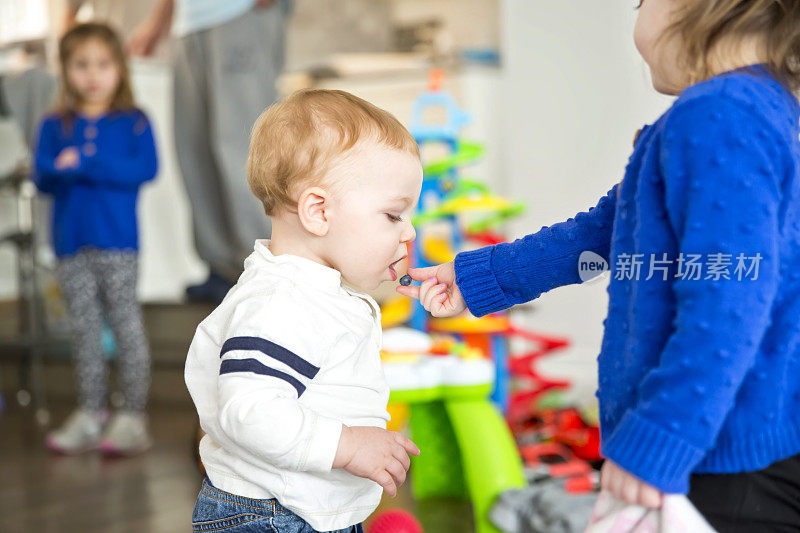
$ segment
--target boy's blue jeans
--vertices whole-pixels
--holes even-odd
[[[192,532],[257,533],[319,533],[300,517],[279,504],[276,499],[266,499],[262,500],[246,498],[228,493],[214,487],[206,477],[197,499],[192,518]],[[332,533],[363,533],[361,523]]]

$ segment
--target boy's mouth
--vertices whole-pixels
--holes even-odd
[[[408,256],[404,256],[389,265],[388,269],[389,269],[391,275],[392,281],[396,281],[398,277],[396,271],[394,267],[401,261],[407,257]]]

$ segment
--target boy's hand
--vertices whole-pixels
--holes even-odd
[[[343,426],[339,444],[333,464],[333,468],[341,468],[354,475],[370,479],[379,484],[390,497],[396,497],[397,489],[405,480],[410,461],[408,454],[419,455],[420,451],[412,441],[399,433],[375,427],[353,427]]]
[[[57,157],[54,163],[55,168],[58,170],[64,170],[78,167],[80,160],[80,155],[76,147],[67,147],[62,150]]]
[[[467,309],[466,304],[455,282],[454,262],[450,262],[431,267],[409,269],[408,274],[412,279],[423,282],[420,286],[397,286],[397,292],[410,297],[419,299],[425,309],[435,317],[449,317],[457,315]]]
[[[662,494],[659,490],[636,477],[620,467],[610,460],[606,460],[601,470],[601,488],[607,491],[620,500],[632,505],[639,505],[650,508],[659,508],[662,503]]]

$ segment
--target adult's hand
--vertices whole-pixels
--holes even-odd
[[[134,31],[127,45],[127,51],[130,55],[139,56],[149,56],[153,54],[161,38],[168,33],[171,24],[174,11],[174,0],[160,0],[156,5],[152,12],[151,16]]]
[[[161,37],[161,30],[158,25],[151,21],[146,21],[139,26],[133,33],[127,45],[127,51],[130,55],[146,57],[153,54]]]

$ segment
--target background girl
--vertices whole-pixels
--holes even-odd
[[[155,177],[157,169],[156,149],[148,118],[134,104],[129,73],[120,42],[112,29],[102,24],[80,24],[65,34],[60,43],[59,52],[62,77],[58,108],[42,122],[34,159],[35,181],[39,189],[53,197],[53,242],[58,261],[58,275],[73,331],[74,357],[79,393],[79,405],[62,426],[48,435],[47,443],[54,451],[75,453],[99,447],[108,453],[132,453],[146,450],[151,443],[144,412],[150,379],[150,358],[136,291],[138,260],[138,240],[136,206],[139,186]],[[125,405],[106,425],[107,368],[101,342],[104,313],[112,327],[119,352],[119,375]]]
[[[409,272],[420,287],[397,287],[399,292],[419,299],[434,316],[452,316],[467,308],[478,316],[530,300],[553,288],[579,282],[579,255],[588,250],[603,256],[611,266],[608,313],[599,360],[599,398],[603,456],[602,488],[628,503],[659,507],[662,493],[685,493],[717,531],[795,531],[800,521],[800,263],[800,107],[792,93],[800,87],[800,0],[643,0],[637,21],[634,42],[649,66],[655,90],[679,97],[655,123],[641,129],[623,179],[593,209],[516,241],[458,254],[454,262]]]

